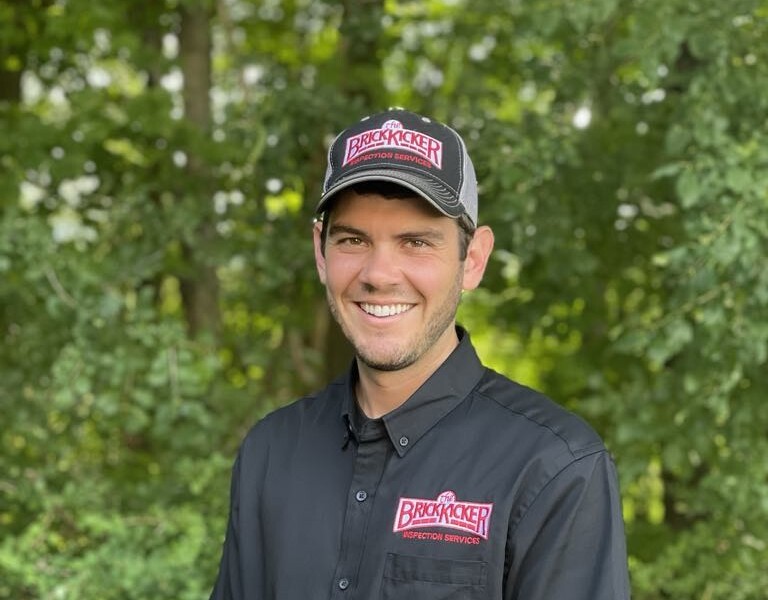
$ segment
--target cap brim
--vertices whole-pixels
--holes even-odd
[[[441,213],[451,218],[457,218],[465,213],[464,207],[458,200],[455,192],[436,180],[418,175],[411,172],[398,171],[391,169],[384,170],[367,170],[361,173],[351,175],[340,180],[324,193],[317,206],[316,212],[321,214],[327,207],[328,201],[340,192],[358,183],[370,181],[384,181],[398,184],[412,191],[427,201]]]

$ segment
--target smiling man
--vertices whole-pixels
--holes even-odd
[[[396,408],[442,364],[458,344],[455,317],[462,290],[477,287],[493,244],[492,231],[487,227],[477,228],[462,258],[462,233],[455,220],[444,215],[405,188],[381,182],[365,182],[340,191],[328,213],[327,223],[315,226],[315,250],[320,279],[326,286],[328,302],[334,316],[356,351],[358,374],[357,402],[367,416],[376,418]]]
[[[357,354],[348,372],[323,390],[270,414],[254,427],[243,442],[233,471],[230,518],[213,600],[397,599],[622,600],[629,598],[625,542],[615,468],[601,440],[589,426],[542,395],[482,366],[468,335],[455,321],[462,292],[479,286],[494,243],[491,229],[478,224],[476,175],[462,139],[452,128],[407,111],[394,109],[364,119],[341,133],[331,145],[325,182],[313,234],[317,270],[333,314]]]

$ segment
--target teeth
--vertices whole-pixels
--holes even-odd
[[[379,317],[385,317],[398,315],[407,311],[413,306],[408,304],[381,305],[365,303],[361,303],[360,306],[366,313]]]

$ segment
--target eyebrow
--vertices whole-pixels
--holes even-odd
[[[432,228],[428,228],[420,230],[406,231],[396,235],[396,239],[409,239],[422,238],[432,240],[438,242],[443,241],[445,237],[442,231]],[[354,235],[352,236],[367,238],[368,234],[364,231],[354,227],[342,224],[334,224],[329,227],[328,235],[333,236],[341,234]]]
[[[359,229],[349,226],[342,224],[333,224],[329,227],[328,234],[330,236],[341,234],[353,235],[359,237],[367,237],[367,234],[363,231]]]
[[[396,236],[398,239],[409,239],[418,238],[427,239],[439,242],[445,239],[443,232],[439,230],[431,228],[421,230],[407,231]]]

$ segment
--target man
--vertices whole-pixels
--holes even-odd
[[[314,237],[316,265],[332,312],[357,354],[349,372],[318,393],[272,413],[255,426],[244,441],[233,470],[230,519],[213,600],[399,599],[622,600],[629,598],[624,534],[614,465],[600,439],[585,423],[539,394],[482,366],[466,333],[454,321],[462,291],[478,287],[493,246],[492,230],[477,224],[477,194],[474,170],[461,137],[449,127],[398,108],[366,118],[340,134],[333,142]]]

